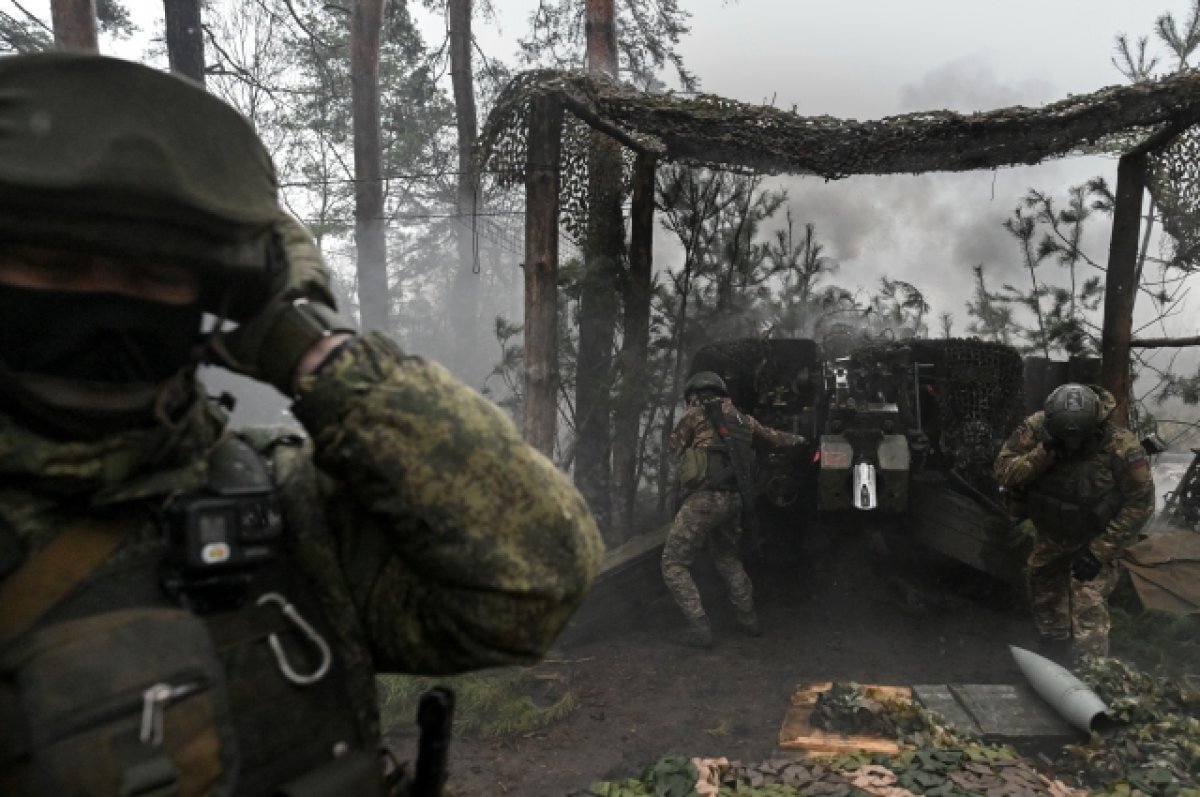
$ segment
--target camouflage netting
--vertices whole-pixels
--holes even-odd
[[[1163,214],[1164,227],[1174,240],[1173,255],[1180,267],[1190,270],[1200,268],[1200,154],[1200,131],[1191,127],[1167,147],[1151,156],[1148,178],[1148,188]]]
[[[1067,746],[1057,761],[1041,756],[1038,766],[1012,748],[960,736],[937,715],[898,698],[882,699],[870,689],[851,684],[835,685],[824,711],[832,725],[852,731],[893,732],[898,740],[914,748],[891,754],[793,755],[750,764],[719,758],[672,756],[654,763],[638,778],[596,783],[571,797],[693,797],[801,797],[808,794],[831,797],[1077,797],[1196,797],[1200,792],[1200,695],[1194,685],[1143,672],[1116,659],[1089,659],[1083,676],[1109,706],[1118,728],[1110,738],[1092,737],[1087,743]]]
[[[560,100],[575,119],[566,125],[562,169],[563,214],[569,230],[580,230],[579,210],[586,201],[586,140],[580,120],[618,136],[627,147],[655,153],[666,160],[725,169],[745,169],[763,173],[809,174],[835,179],[857,174],[893,174],[986,169],[1039,162],[1064,155],[1127,149],[1168,124],[1189,126],[1200,120],[1200,74],[1189,71],[1144,84],[1106,88],[1036,108],[1018,106],[971,114],[930,110],[863,122],[826,116],[807,117],[773,107],[743,103],[708,94],[687,99],[673,94],[649,94],[601,75],[541,70],[520,74],[503,90],[481,133],[479,158],[486,169],[513,183],[523,179],[526,164],[525,147],[531,97],[550,95]],[[1172,168],[1196,169],[1195,159],[1172,158]]]
[[[852,360],[862,368],[887,369],[878,363],[898,363],[906,370],[914,364],[926,364],[933,367],[921,371],[921,381],[931,383],[936,399],[936,426],[941,438],[937,443],[945,451],[954,452],[957,471],[979,488],[988,484],[994,459],[1000,447],[1024,417],[1023,363],[1019,354],[1009,346],[979,340],[955,339],[913,340],[860,348],[853,353]]]

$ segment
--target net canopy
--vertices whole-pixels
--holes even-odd
[[[630,148],[657,153],[661,159],[717,168],[814,175],[830,179],[869,174],[877,175],[986,169],[1036,163],[1065,155],[1126,151],[1166,125],[1188,126],[1200,120],[1200,73],[1184,72],[1146,83],[1105,88],[1035,108],[1018,106],[968,114],[941,110],[918,112],[865,121],[802,115],[767,105],[753,105],[713,95],[685,96],[644,92],[603,75],[578,71],[535,70],[520,74],[501,92],[480,136],[480,161],[515,177],[525,171],[524,150],[531,97],[556,96],[576,118],[619,139]]]

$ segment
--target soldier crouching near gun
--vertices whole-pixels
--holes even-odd
[[[594,574],[602,547],[583,499],[549,461],[523,443],[503,413],[435,365],[404,353],[382,334],[357,335],[336,312],[319,254],[308,232],[280,210],[272,162],[248,123],[231,108],[188,81],[135,64],[91,55],[51,54],[0,58],[0,793],[7,795],[383,795],[399,791],[382,766],[374,677],[376,671],[442,674],[535,660],[543,654],[580,600]],[[309,437],[273,430],[229,431],[225,415],[198,390],[195,369],[203,357],[276,386],[288,396]],[[201,312],[217,316],[221,330],[202,335]]]
[[[669,438],[672,448],[681,452],[679,479],[681,488],[686,494],[665,541],[661,562],[664,581],[687,621],[682,643],[695,647],[712,647],[711,627],[689,568],[705,543],[735,607],[739,629],[752,636],[762,635],[754,606],[751,582],[738,556],[738,545],[742,532],[741,512],[754,510],[744,504],[742,495],[752,495],[753,446],[784,447],[805,445],[805,438],[768,428],[736,409],[719,374],[701,371],[690,378],[683,394],[689,406]]]
[[[1044,410],[1027,418],[1005,443],[994,465],[998,482],[1013,494],[1017,514],[1028,519],[1037,531],[1025,571],[1028,596],[1044,649],[1052,658],[1067,659],[1073,654],[1107,655],[1110,621],[1106,602],[1119,580],[1117,560],[1154,512],[1154,489],[1146,453],[1131,432],[1108,420],[1116,402],[1108,390],[1069,383],[1054,390],[1045,401]]]

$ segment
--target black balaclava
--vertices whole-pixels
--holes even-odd
[[[200,339],[201,312],[198,304],[176,305],[112,293],[34,289],[0,284],[0,406],[41,433],[60,439],[93,439],[118,431],[153,424],[157,398],[169,380],[195,366],[194,350]]]

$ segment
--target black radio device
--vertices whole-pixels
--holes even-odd
[[[242,439],[230,436],[218,443],[208,457],[208,479],[203,488],[176,496],[160,513],[160,524],[166,545],[162,577],[163,588],[168,594],[193,610],[203,612],[233,608],[244,600],[247,589],[257,571],[279,558],[285,544],[284,525],[275,491],[263,459]]]

